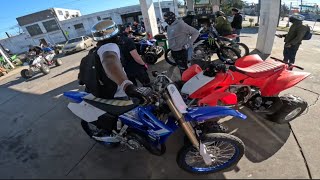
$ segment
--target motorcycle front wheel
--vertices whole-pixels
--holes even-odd
[[[240,53],[235,49],[231,47],[225,46],[221,46],[223,47],[219,47],[221,48],[217,50],[217,54],[219,59],[223,62],[229,64],[234,65],[235,61],[241,57]]]
[[[245,147],[243,142],[238,138],[234,136],[229,134],[219,133],[212,133],[204,135],[201,139],[201,142],[206,145],[207,150],[211,157],[212,161],[212,165],[206,165],[202,157],[197,149],[193,145],[189,143],[182,147],[177,156],[177,163],[179,167],[188,172],[198,174],[204,174],[215,173],[220,171],[225,170],[237,164],[242,157],[244,153]]]
[[[48,65],[44,64],[42,64],[40,68],[40,71],[44,74],[46,75],[50,73],[50,69]]]
[[[248,46],[243,43],[232,43],[227,46],[229,46],[235,49],[239,52],[241,57],[243,57],[249,55],[250,51],[249,53],[249,49]]]
[[[23,79],[28,79],[32,77],[33,75],[32,71],[31,73],[29,69],[23,69],[21,72],[21,77],[25,78]]]

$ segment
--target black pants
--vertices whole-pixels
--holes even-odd
[[[299,48],[300,44],[296,44],[298,45],[293,45],[290,47],[284,47],[283,55],[284,57],[283,61],[288,62],[292,64],[296,63],[295,62],[295,60],[296,54]]]
[[[178,66],[179,69],[181,74],[188,68],[187,62],[188,56],[188,51],[184,49],[183,50],[177,51],[172,51],[171,53],[173,58]]]
[[[133,73],[128,73],[127,71],[127,75],[129,80],[132,81],[133,84],[137,86],[137,80],[144,86],[150,86],[150,79],[148,74],[145,69],[140,68],[142,69],[136,69],[137,71]]]

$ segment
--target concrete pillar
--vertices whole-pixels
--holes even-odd
[[[260,22],[258,36],[256,47],[257,50],[264,54],[271,54],[275,36],[279,13],[279,0],[261,0],[260,18]]]
[[[140,2],[141,7],[142,15],[144,19],[144,22],[146,30],[147,33],[151,33],[152,37],[153,36],[159,33],[158,30],[156,17],[154,7],[153,0],[139,0]]]
[[[190,11],[194,11],[194,0],[186,0],[187,2],[187,10]]]

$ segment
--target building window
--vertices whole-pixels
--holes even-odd
[[[57,22],[54,20],[48,20],[50,21],[43,22],[43,26],[44,26],[47,32],[51,32],[54,31],[59,30],[59,28]]]
[[[163,13],[171,11],[170,10],[170,8],[162,8],[162,11]]]
[[[58,14],[61,15],[63,15],[63,12],[60,10],[58,10]]]
[[[101,17],[99,16],[97,16],[97,20],[100,21],[101,19]]]
[[[79,24],[75,24],[74,27],[76,29],[84,28],[83,24],[81,23]]]
[[[76,17],[79,17],[79,12],[76,12]]]
[[[42,30],[41,30],[39,25],[37,24],[33,24],[35,25],[27,26],[26,28],[29,33],[31,36],[35,36],[43,33]]]
[[[69,17],[69,12],[67,11],[65,11],[65,17]]]
[[[103,18],[103,20],[112,20],[112,18],[110,17],[105,17],[107,18]]]

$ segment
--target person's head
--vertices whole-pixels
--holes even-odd
[[[164,19],[167,24],[170,25],[176,20],[175,14],[174,13],[169,11],[170,12],[166,12],[164,15]]]
[[[112,20],[102,20],[104,21],[100,21],[93,26],[91,30],[92,36],[93,36],[93,40],[98,42],[97,46],[108,43],[117,43],[118,37],[119,32],[120,32],[118,27],[114,21]]]
[[[216,14],[217,17],[222,16],[224,16],[225,15],[223,11],[217,11]]]
[[[289,22],[294,23],[298,22],[302,22],[303,21],[305,17],[302,15],[298,14],[294,14],[289,17]]]
[[[234,15],[238,13],[239,13],[239,9],[235,8],[232,8],[232,14]]]
[[[127,25],[124,31],[127,33],[129,33],[133,30],[132,29],[131,25]]]

